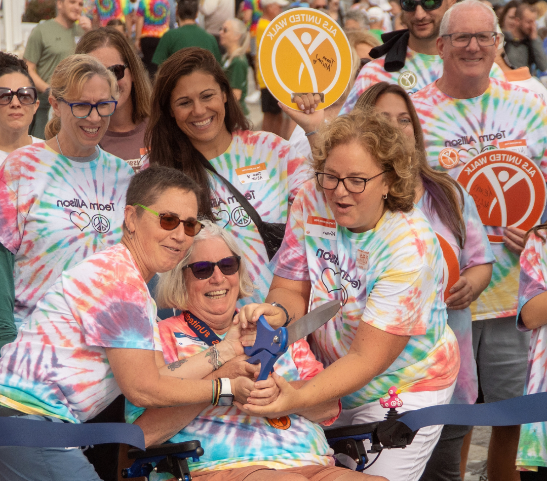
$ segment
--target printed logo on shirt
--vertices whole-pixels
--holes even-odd
[[[110,223],[108,219],[104,216],[100,214],[96,214],[96,215],[92,217],[91,222],[92,225],[95,230],[100,233],[107,233],[110,229]]]
[[[449,169],[456,167],[460,163],[460,159],[458,151],[453,148],[444,148],[439,154],[439,162],[442,167]]]
[[[332,240],[336,239],[336,224],[335,220],[314,216],[309,215],[306,222],[305,231],[306,235],[314,237],[320,237],[326,239]]]
[[[357,256],[356,263],[358,267],[359,268],[363,270],[367,270],[368,268],[369,252],[364,251],[358,248],[357,252]]]
[[[82,231],[88,226],[90,225],[91,221],[91,219],[87,213],[83,212],[72,211],[70,214],[70,221],[78,228]]]
[[[446,299],[450,296],[449,289],[456,283],[460,276],[459,271],[460,271],[458,258],[454,250],[448,241],[440,234],[436,232],[436,235],[439,241],[443,255],[443,285],[444,299]]]
[[[280,418],[267,418],[267,421],[270,426],[276,429],[282,430],[286,430],[290,428],[291,424],[291,420],[288,416],[284,416]]]
[[[403,88],[407,90],[411,89],[416,86],[418,80],[416,74],[413,74],[415,73],[409,71],[405,71],[400,74],[398,78],[398,84]]]
[[[481,153],[466,165],[456,178],[460,183],[474,199],[481,219],[484,225],[502,227],[513,226],[524,230],[528,230],[539,222],[545,205],[546,193],[544,177],[535,163],[522,154],[504,149]],[[500,235],[489,235],[490,242],[502,243],[504,238]]]
[[[246,184],[254,182],[262,182],[267,180],[270,178],[266,167],[265,162],[257,165],[252,166],[248,166],[235,169],[237,175],[239,180],[242,184]]]
[[[233,223],[239,227],[244,227],[248,226],[251,222],[251,218],[242,206],[236,207],[231,213],[231,219]]]

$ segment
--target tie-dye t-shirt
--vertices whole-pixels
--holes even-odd
[[[192,473],[223,469],[232,469],[259,464],[275,469],[313,465],[334,465],[332,453],[326,441],[322,428],[317,424],[295,414],[272,420],[266,418],[248,416],[234,406],[208,406],[192,422],[168,441],[174,443],[199,439],[204,449],[205,453],[196,464],[188,460]],[[165,361],[169,363],[195,355],[210,347],[197,338],[184,319],[184,314],[159,322],[159,328]],[[275,365],[275,372],[289,381],[308,380],[323,370],[322,364],[316,360],[305,340],[300,340],[291,345],[286,353],[279,358]],[[145,410],[138,408],[126,401],[126,420],[133,423]]]
[[[405,61],[405,65],[400,71],[392,72],[388,72],[384,69],[385,57],[374,60],[368,63],[362,68],[340,113],[342,115],[351,112],[361,94],[369,88],[370,86],[383,81],[393,84],[397,84],[404,88],[411,95],[433,82],[442,76],[443,70],[443,61],[439,55],[428,55],[416,52],[407,47],[407,52]],[[505,80],[504,74],[498,66],[494,63],[490,75],[501,80]]]
[[[39,301],[31,317],[23,326],[14,342],[3,347],[0,362],[0,404],[30,414],[50,416],[77,423],[93,418],[110,404],[121,392],[111,370],[104,348],[124,348],[162,351],[156,320],[156,306],[130,253],[121,243],[105,250],[90,256],[75,266],[63,272],[54,284]]]
[[[294,150],[288,142],[273,134],[265,132],[240,131],[234,133],[231,144],[226,152],[220,156],[210,160],[212,166],[237,189],[241,192],[256,210],[263,221],[270,223],[286,223],[288,208],[303,183],[312,176],[306,159]],[[251,302],[264,302],[274,275],[268,267],[269,260],[261,237],[254,223],[221,179],[213,174],[210,179],[213,196],[211,203],[213,212],[219,220],[219,224],[234,235],[244,255],[255,289]],[[245,305],[248,301],[240,301],[239,305]]]
[[[170,4],[168,0],[140,0],[137,11],[137,15],[145,18],[144,19],[141,36],[142,37],[152,37],[161,38],[166,31],[169,30],[170,12]]]
[[[495,261],[486,232],[483,226],[473,199],[468,193],[464,191],[464,198],[463,218],[466,229],[466,241],[462,250],[459,245],[458,240],[437,214],[429,208],[429,195],[426,191],[417,204],[430,222],[433,229],[442,242],[443,253],[445,248],[450,248],[458,260],[459,266],[453,266],[445,260],[444,286],[450,278],[458,279],[461,273],[467,269]],[[469,307],[462,310],[447,310],[448,316],[448,324],[457,337],[460,354],[460,368],[454,392],[451,400],[452,404],[474,404],[478,394],[478,381],[472,341],[471,312]],[[451,267],[457,268],[455,272],[448,272]]]
[[[475,156],[492,149],[501,148],[518,151],[538,165],[543,174],[547,173],[547,109],[535,94],[506,82],[491,79],[489,87],[483,95],[469,99],[454,99],[441,92],[435,82],[412,96],[423,129],[428,162],[433,168],[447,172],[456,179],[464,169],[472,174],[478,166],[472,162]],[[480,320],[516,316],[519,270],[518,255],[513,253],[501,242],[491,244],[496,259],[490,285],[471,306],[473,320]],[[442,166],[447,162],[439,157],[451,152],[458,161],[450,170]],[[503,233],[503,229],[486,225],[487,235],[498,235]],[[506,190],[513,184],[509,183],[502,189]]]
[[[456,379],[459,367],[459,353],[456,338],[447,324],[447,313],[442,294],[443,268],[441,248],[433,230],[422,212],[418,208],[406,213],[386,211],[373,230],[357,234],[337,224],[323,194],[317,191],[313,180],[307,182],[299,192],[291,209],[290,219],[282,246],[275,259],[275,274],[286,279],[311,282],[310,310],[334,299],[339,299],[344,305],[335,318],[312,334],[315,355],[326,366],[348,353],[358,327],[363,322],[393,335],[410,336],[408,343],[393,364],[360,390],[341,399],[344,409],[351,409],[377,400],[386,394],[392,385],[403,391],[430,391],[448,388]]]
[[[125,20],[125,16],[128,12],[128,0],[95,0],[95,4],[94,13],[96,13],[98,17],[101,27],[106,26],[109,21],[116,19]]]
[[[116,244],[121,239],[126,193],[133,170],[124,161],[101,150],[97,159],[89,162],[75,162],[55,152],[43,143],[37,143],[17,150],[10,154],[0,169],[0,241],[15,257],[15,302],[14,317],[18,326],[33,310],[37,302],[62,272],[95,252]]]
[[[534,297],[547,291],[547,246],[537,234],[531,234],[528,239],[525,248],[520,257],[520,265],[519,300],[518,304],[517,327],[521,330],[527,330],[520,317],[523,306]],[[521,426],[520,437],[516,462],[517,466],[529,468],[533,466],[547,467],[547,422],[526,424]],[[532,331],[528,356],[528,368],[524,394],[547,392],[547,325]],[[545,237],[547,232],[541,229],[540,234]]]

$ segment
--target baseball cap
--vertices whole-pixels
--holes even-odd
[[[369,18],[369,22],[373,23],[376,22],[382,21],[384,17],[384,11],[379,7],[372,7],[367,10],[367,14]]]
[[[262,7],[264,7],[273,4],[277,4],[283,7],[287,6],[289,5],[289,1],[285,0],[261,0],[260,3]]]

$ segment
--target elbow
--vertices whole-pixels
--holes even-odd
[[[159,403],[157,397],[151,393],[147,392],[144,390],[131,390],[131,392],[122,392],[128,401],[138,408],[142,408],[146,409],[160,407],[165,407]]]

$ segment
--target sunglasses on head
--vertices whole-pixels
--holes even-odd
[[[232,256],[221,259],[217,262],[203,261],[197,262],[184,266],[183,269],[190,268],[193,274],[197,279],[202,280],[210,278],[214,272],[215,266],[218,266],[222,274],[226,276],[228,275],[232,275],[238,272],[240,265],[241,256]]]
[[[128,64],[118,64],[108,67],[107,69],[111,71],[115,76],[118,81],[124,78],[125,73],[125,69],[128,68]]]
[[[35,104],[37,99],[37,92],[36,88],[32,87],[22,87],[14,91],[8,88],[0,87],[0,105],[7,105],[11,103],[15,94],[22,105],[28,105]]]
[[[408,12],[414,12],[419,4],[425,11],[435,10],[441,7],[443,0],[400,0],[401,9]]]
[[[175,229],[182,223],[184,228],[184,233],[189,236],[192,237],[196,235],[201,231],[202,225],[199,221],[191,219],[192,220],[181,220],[177,215],[173,214],[161,214],[141,204],[133,204],[133,206],[138,206],[151,213],[160,219],[160,226],[165,230],[171,231]]]

